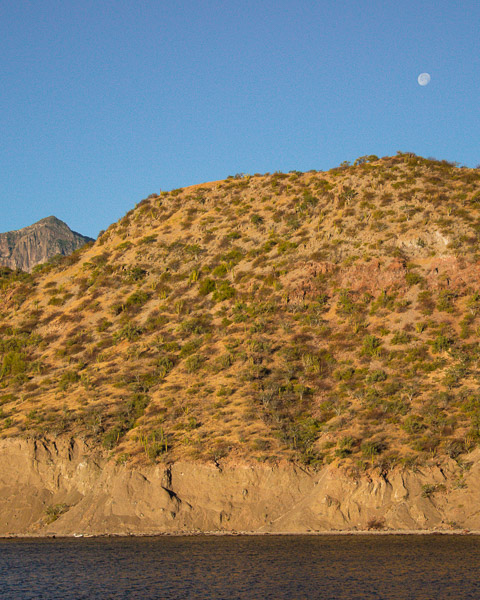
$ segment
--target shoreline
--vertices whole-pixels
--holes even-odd
[[[63,535],[54,533],[30,534],[9,534],[0,536],[0,541],[14,539],[80,539],[143,538],[188,537],[263,537],[336,536],[344,537],[349,536],[428,536],[432,535],[451,536],[480,536],[480,530],[458,529],[453,530],[439,529],[432,530],[343,530],[314,531],[298,532],[277,532],[233,531],[207,531],[203,532],[193,531],[188,531],[156,533],[116,533],[94,534],[79,534]]]

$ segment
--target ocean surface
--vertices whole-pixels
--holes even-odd
[[[480,598],[480,536],[404,535],[369,535],[329,536],[207,536],[139,538],[21,539],[0,540],[0,598],[5,600],[78,599],[227,599],[286,599],[293,600],[306,599],[339,600],[400,599],[427,600]]]

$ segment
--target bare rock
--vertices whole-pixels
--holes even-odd
[[[21,229],[0,234],[0,265],[24,271],[31,271],[34,266],[45,262],[56,255],[67,255],[89,242],[94,240],[73,231],[62,221],[53,216],[49,216],[31,225]]]

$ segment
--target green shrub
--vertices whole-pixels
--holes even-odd
[[[105,331],[112,326],[112,322],[105,318],[102,318],[98,323],[96,328],[98,332],[103,332]]]
[[[222,282],[217,282],[216,286],[216,290],[214,292],[212,297],[215,302],[219,302],[235,297],[236,293],[235,289],[226,281],[220,281]]]
[[[22,375],[26,372],[27,368],[27,363],[25,354],[13,350],[6,353],[3,358],[1,367],[0,372],[0,381],[6,376],[17,376]]]
[[[161,356],[156,360],[155,364],[158,374],[159,378],[163,379],[172,370],[174,365],[173,361],[169,357],[165,356]]]
[[[147,271],[139,266],[131,267],[126,269],[123,275],[125,282],[129,283],[133,283],[138,282],[144,279],[147,275]]]
[[[193,354],[186,359],[185,363],[185,367],[188,373],[193,373],[197,371],[201,368],[205,361],[204,357],[198,354]]]
[[[426,427],[421,417],[416,415],[411,415],[406,418],[401,426],[409,435],[414,435],[424,430]]]
[[[349,436],[343,436],[338,442],[338,447],[335,452],[335,455],[340,458],[345,458],[352,454],[352,450],[354,445],[355,445],[356,441],[353,437]]]
[[[302,360],[303,366],[305,373],[310,374],[314,374],[322,372],[322,362],[320,358],[316,355],[312,353],[306,353],[302,355]]]
[[[102,443],[106,449],[113,449],[118,443],[124,432],[123,428],[118,425],[111,429],[104,435]]]
[[[396,295],[394,294],[389,295],[385,290],[381,292],[372,305],[371,314],[374,314],[377,310],[381,309],[385,309],[393,311],[395,307],[395,301]]]
[[[121,408],[117,417],[121,423],[124,430],[132,429],[135,425],[137,420],[143,415],[145,410],[149,403],[149,397],[147,394],[140,392],[136,392]]]
[[[216,358],[212,365],[213,371],[218,373],[223,370],[228,369],[233,363],[234,365],[235,360],[234,356],[230,353],[225,353]]]
[[[53,296],[49,299],[48,305],[57,306],[61,306],[65,303],[65,299],[63,297]]]
[[[418,284],[422,284],[424,281],[423,277],[421,276],[417,273],[412,271],[408,271],[405,276],[406,281],[409,286],[417,285]]]
[[[339,298],[337,302],[337,312],[342,315],[352,315],[359,309],[353,300],[351,292],[348,290],[342,290],[340,293]]]
[[[68,388],[70,384],[80,381],[80,376],[78,372],[66,370],[62,375],[59,381],[58,385],[60,389],[64,391]]]
[[[449,349],[453,342],[452,339],[442,334],[439,334],[432,343],[432,347],[433,351],[437,353],[445,351]]]
[[[226,264],[222,263],[213,269],[212,274],[214,277],[218,277],[223,278],[227,275],[228,271],[228,268]]]
[[[150,434],[146,436],[141,438],[142,444],[144,448],[146,456],[153,462],[160,456],[165,453],[169,451],[169,445],[167,437],[162,427],[157,431],[155,431]]]
[[[385,380],[387,379],[387,375],[385,371],[383,370],[376,370],[369,372],[366,377],[365,381],[369,384],[386,381]]]
[[[141,306],[145,304],[150,298],[150,294],[142,290],[138,290],[131,294],[126,300],[124,304],[125,309],[134,306]]]
[[[454,301],[456,294],[448,290],[442,290],[438,295],[437,306],[437,310],[445,312],[454,312]]]
[[[159,237],[155,234],[150,235],[146,236],[139,240],[138,245],[146,245],[151,244],[157,241],[157,237]]]
[[[250,216],[250,220],[255,226],[259,226],[264,223],[262,222],[264,221],[263,217],[257,214],[253,214]]]
[[[374,457],[381,453],[385,450],[385,443],[378,441],[368,441],[361,444],[361,450],[364,455],[369,458],[373,461]]]
[[[421,310],[424,315],[431,315],[435,307],[435,304],[432,298],[432,295],[430,291],[423,291],[418,294],[418,300]]]
[[[185,343],[182,347],[179,354],[180,358],[184,358],[189,356],[195,352],[202,344],[202,340],[200,339],[195,339]]]
[[[215,281],[209,278],[204,278],[206,279],[201,280],[199,284],[199,294],[203,296],[206,296],[215,290],[216,286]]]
[[[139,326],[133,323],[127,322],[114,336],[114,341],[117,342],[123,339],[127,339],[129,341],[133,341],[139,337],[143,333],[143,329]]]
[[[336,380],[343,381],[348,381],[352,379],[354,377],[355,373],[355,368],[351,367],[348,367],[344,369],[340,369],[334,372],[334,376]]]
[[[47,523],[50,524],[55,521],[70,508],[66,503],[58,503],[60,504],[51,505],[46,508],[45,512],[47,516]]]
[[[198,315],[190,319],[186,319],[179,325],[179,329],[182,333],[201,335],[210,332],[212,328],[210,315],[206,314],[207,315]]]
[[[362,354],[370,356],[377,356],[380,350],[381,344],[381,340],[374,335],[368,334],[370,335],[365,336],[363,340],[362,350]]]
[[[129,248],[133,246],[132,242],[128,241],[126,241],[121,243],[115,247],[115,250],[120,250],[120,251],[129,249]]]
[[[426,498],[430,498],[434,493],[447,491],[446,490],[446,486],[445,485],[440,483],[441,484],[426,484],[422,485],[422,497]]]
[[[392,345],[405,344],[410,343],[411,337],[407,332],[403,331],[396,331],[391,340]]]

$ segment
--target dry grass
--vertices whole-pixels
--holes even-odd
[[[476,242],[480,225],[480,172],[406,154],[378,160],[373,157],[354,166],[319,172],[243,176],[151,196],[107,230],[95,244],[55,265],[46,265],[31,276],[6,270],[0,274],[2,301],[0,320],[0,424],[2,436],[58,434],[87,435],[125,460],[218,459],[226,455],[253,460],[295,459],[312,464],[337,461],[368,469],[373,463],[385,468],[400,462],[409,465],[445,455],[458,457],[472,449],[480,438],[480,396],[478,392],[479,269]]]

